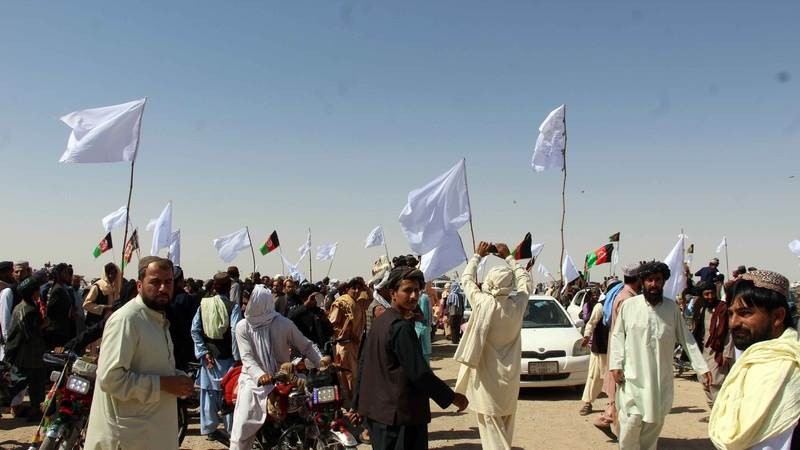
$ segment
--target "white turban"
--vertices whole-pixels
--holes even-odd
[[[510,267],[503,265],[505,266],[496,266],[489,270],[484,279],[482,287],[482,291],[496,297],[501,297],[508,296],[514,288],[514,274]]]

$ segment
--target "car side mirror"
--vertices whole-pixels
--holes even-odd
[[[582,319],[578,319],[575,323],[575,327],[579,329],[584,327],[585,323]]]

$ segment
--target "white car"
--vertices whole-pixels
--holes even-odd
[[[584,306],[585,302],[589,300],[588,294],[590,290],[588,289],[582,289],[575,294],[569,304],[567,308],[567,312],[573,322],[577,322],[580,318],[580,314]]]
[[[582,346],[582,336],[578,330],[584,326],[582,321],[573,322],[562,305],[554,298],[549,296],[535,295],[530,297],[527,310],[523,321],[521,333],[522,340],[521,377],[521,387],[550,387],[579,386],[585,384],[589,367],[590,349]]]

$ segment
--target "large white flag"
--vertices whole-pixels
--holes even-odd
[[[218,238],[213,240],[213,245],[217,250],[219,256],[224,262],[229,263],[234,260],[238,253],[240,251],[247,248],[251,245],[247,228],[243,228],[235,232]]]
[[[61,163],[96,163],[130,161],[135,160],[142,115],[146,99],[139,99],[128,103],[73,112],[61,117],[62,121],[72,128],[66,150],[59,159]]]
[[[292,278],[298,283],[304,280],[305,278],[304,274],[301,273],[298,268],[298,264],[294,264],[289,261],[285,256],[281,255],[281,257],[286,267],[287,271]]]
[[[304,257],[310,252],[311,246],[311,242],[310,229],[309,232],[307,236],[307,239],[304,244],[299,247],[298,250],[300,254],[298,261],[298,263],[303,260]]]
[[[552,274],[544,265],[540,263],[537,268],[537,272],[541,274],[545,277],[550,277],[548,278],[554,279],[553,275]]]
[[[663,262],[670,268],[670,278],[665,282],[663,296],[675,300],[678,295],[682,293],[686,286],[687,281],[684,271],[684,242],[687,237],[681,233],[677,242]]]
[[[408,195],[408,202],[400,214],[399,221],[412,251],[418,254],[424,255],[440,245],[445,236],[458,230],[470,220],[469,201],[466,188],[466,177],[465,160],[462,159],[444,174],[422,187],[411,191]]]
[[[319,261],[328,261],[333,259],[337,250],[338,242],[331,244],[322,244],[317,247],[316,260]]]
[[[420,265],[420,270],[424,273],[425,280],[432,281],[460,264],[465,262],[467,258],[459,235],[457,231],[452,231],[446,235],[439,245],[428,253],[422,255]]]
[[[542,251],[544,247],[544,243],[533,243],[531,247],[531,250],[532,258],[535,258],[539,256],[539,255]]]
[[[384,245],[385,240],[384,239],[384,233],[381,225],[378,225],[370,232],[366,239],[364,248],[368,248],[376,246],[380,246]]]
[[[563,170],[564,166],[564,151],[566,143],[565,112],[565,105],[562,105],[551,112],[539,127],[539,134],[532,159],[532,166],[536,172],[541,172],[548,169],[554,168]]]
[[[580,273],[570,256],[565,251],[565,256],[562,265],[562,273],[564,280],[564,289],[571,282],[576,279],[580,277]]]
[[[127,206],[122,206],[117,210],[109,214],[102,218],[103,227],[105,231],[110,232],[114,229],[125,226],[127,218]]]
[[[799,257],[800,257],[800,240],[792,240],[788,245],[788,247],[793,254]]]
[[[180,253],[181,249],[180,238],[180,228],[171,234],[169,250],[169,258],[173,263],[175,265],[180,266]]]
[[[171,242],[172,230],[172,205],[170,200],[167,204],[157,219],[153,228],[153,237],[151,249],[151,255],[157,255],[160,249],[169,247]]]
[[[723,249],[727,248],[727,241],[726,237],[723,237],[721,242],[720,243],[717,247],[716,251],[717,253],[721,253],[723,250]]]

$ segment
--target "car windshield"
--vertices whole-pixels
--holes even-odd
[[[573,325],[569,319],[553,300],[529,300],[527,310],[524,317],[522,328],[547,328],[572,327]]]

